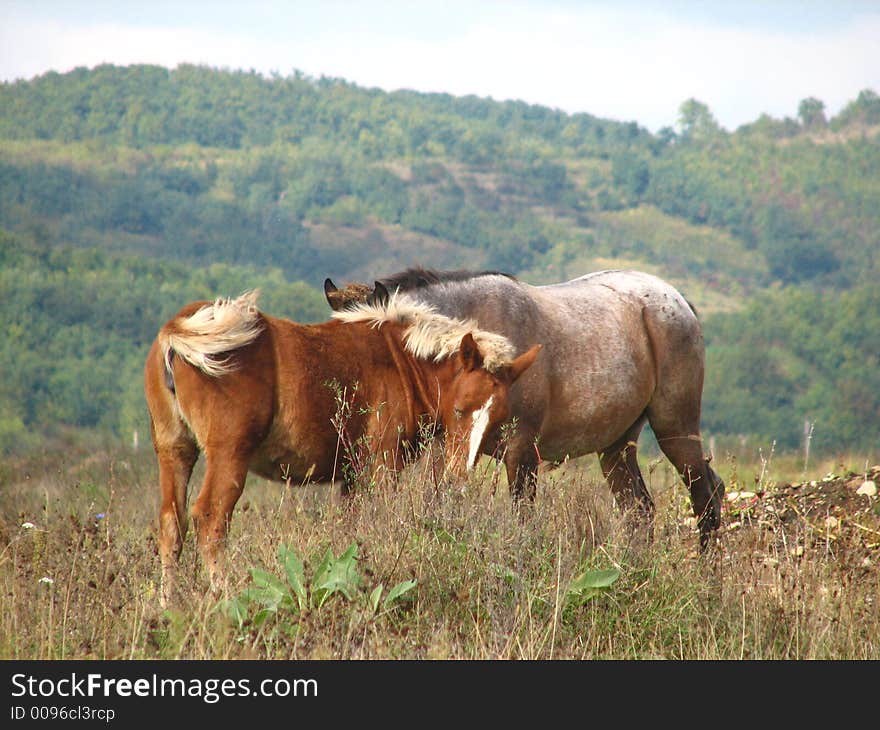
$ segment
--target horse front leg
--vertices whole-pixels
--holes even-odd
[[[191,512],[199,550],[210,580],[212,590],[217,596],[226,589],[227,571],[225,556],[226,541],[233,510],[244,489],[248,468],[248,459],[220,453],[206,451],[206,472],[203,484]]]
[[[399,424],[394,412],[390,407],[386,406],[370,417],[366,425],[363,441],[356,449],[349,453],[349,475],[356,481],[360,478],[367,478],[369,486],[382,490],[393,488],[397,485],[400,473],[406,464],[411,453],[408,449],[415,440],[414,428],[407,428]],[[347,490],[350,494],[351,484]]]
[[[652,540],[655,506],[639,468],[637,456],[637,441],[644,421],[641,419],[635,424],[619,439],[599,453],[600,465],[604,476],[612,492],[617,507],[623,512],[632,534],[644,531],[644,538],[648,541]]]
[[[511,495],[517,504],[521,506],[523,497],[527,498],[529,504],[534,503],[537,487],[537,475],[539,459],[536,443],[536,434],[530,431],[519,430],[511,436],[504,457],[504,461]]]
[[[381,439],[377,439],[371,458],[370,483],[377,489],[384,490],[395,487],[398,482],[399,475],[407,461],[404,441],[395,434]]]
[[[599,452],[600,466],[614,496],[616,505],[622,510],[636,513],[649,520],[654,516],[654,504],[640,470],[637,455],[637,445],[644,419],[640,419],[612,444]]]

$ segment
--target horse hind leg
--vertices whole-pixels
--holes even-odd
[[[725,488],[723,481],[710,466],[702,451],[701,441],[698,430],[690,433],[659,431],[655,428],[655,434],[661,449],[676,469],[689,490],[693,513],[697,519],[700,536],[700,544],[702,551],[707,548],[714,532],[721,526],[721,506]]]
[[[656,389],[647,410],[647,416],[661,449],[676,469],[689,490],[693,512],[698,521],[701,549],[705,550],[721,522],[721,507],[724,491],[724,483],[709,466],[703,454],[700,430],[702,389],[704,377],[704,359],[702,339],[696,325],[687,326],[686,319],[679,319],[679,327],[662,327],[646,316],[645,322],[655,359],[656,371]],[[658,353],[666,354],[658,359]]]
[[[652,536],[655,507],[640,470],[637,458],[637,442],[644,423],[643,416],[618,439],[599,453],[600,466],[609,485],[618,507],[624,514],[632,531],[646,530],[645,536],[649,541]]]
[[[212,591],[216,594],[222,593],[226,585],[226,567],[225,554],[226,540],[233,510],[244,489],[248,468],[248,459],[216,450],[206,451],[206,469],[203,483],[191,512],[199,550],[210,579]]]
[[[161,496],[161,502],[159,518],[159,552],[162,571],[160,601],[162,608],[166,607],[172,602],[176,584],[177,565],[187,531],[188,524],[186,510],[188,484],[199,453],[194,442],[183,439],[171,446],[160,446],[156,448],[159,470],[159,480]]]
[[[189,429],[181,417],[176,405],[161,376],[161,365],[157,365],[158,359],[148,359],[145,389],[150,415],[151,436],[158,463],[160,496],[158,535],[161,576],[160,605],[166,608],[172,601],[176,585],[177,565],[187,531],[187,519],[186,508],[188,484],[199,453],[199,449]]]

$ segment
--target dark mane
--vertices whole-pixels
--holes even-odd
[[[517,281],[513,275],[493,270],[473,271],[461,269],[457,270],[444,270],[426,269],[419,266],[406,269],[376,281],[374,287],[359,283],[349,284],[340,290],[329,278],[325,279],[324,288],[325,296],[330,307],[337,312],[347,310],[361,303],[372,305],[380,305],[387,302],[390,295],[396,291],[404,292],[423,289],[436,284],[467,281],[479,277],[491,275],[503,276],[513,281]]]
[[[412,267],[379,280],[391,292],[396,290],[405,291],[423,288],[438,283],[464,281],[481,276],[492,275],[500,275],[515,281],[515,277],[510,274],[493,270],[473,271],[461,269],[457,270],[444,270],[426,269],[422,267]]]

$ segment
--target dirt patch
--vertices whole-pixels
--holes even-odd
[[[880,464],[863,473],[850,472],[844,475],[829,474],[818,480],[773,485],[764,491],[728,491],[725,502],[725,532],[733,539],[739,533],[763,533],[763,543],[796,556],[817,551],[834,552],[839,559],[865,568],[880,563],[880,497],[877,492],[880,481]]]

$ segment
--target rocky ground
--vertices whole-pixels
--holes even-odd
[[[877,493],[880,482],[880,464],[861,473],[829,474],[818,480],[770,485],[765,490],[745,491],[729,491],[726,496],[725,531],[729,537],[741,536],[758,537],[761,544],[785,551],[788,555],[799,556],[818,551],[833,553],[837,560],[851,568],[872,568],[880,563],[880,498]]]

